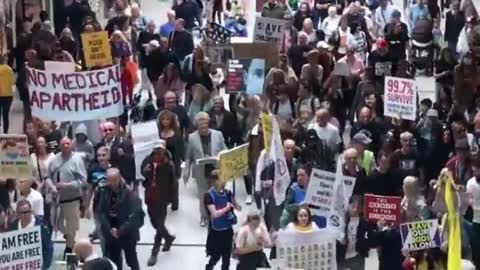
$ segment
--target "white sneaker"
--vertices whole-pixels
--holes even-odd
[[[248,205],[251,205],[252,203],[252,196],[251,195],[247,195],[246,201],[244,202]]]

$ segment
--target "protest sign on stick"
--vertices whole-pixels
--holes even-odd
[[[397,224],[400,222],[400,218],[401,208],[400,210],[401,197],[384,196],[368,194],[364,194],[364,199],[365,213],[367,221],[376,222],[382,220],[392,223]]]
[[[441,245],[441,241],[440,237],[438,219],[432,219],[430,220],[426,220],[414,222],[400,224],[400,228],[401,236],[403,244],[403,249],[406,250],[411,251],[428,249],[438,247]]]
[[[33,227],[2,233],[0,235],[1,244],[0,253],[0,269],[42,269],[42,243],[40,226],[35,226]]]
[[[246,175],[248,171],[248,144],[244,144],[228,150],[219,153],[220,175],[220,179],[225,181],[229,180],[233,180],[237,177],[240,177]]]
[[[288,21],[265,17],[256,17],[254,32],[254,42],[279,42],[282,38],[287,28]]]
[[[395,77],[390,77],[388,75],[385,79],[384,115],[401,119],[415,121],[416,117],[417,99],[417,88],[415,80]]]
[[[108,34],[105,30],[100,32],[86,33],[81,34],[84,55],[85,57],[85,63],[88,68],[97,67],[102,67],[112,65],[112,58],[110,44],[108,37]]]
[[[6,179],[10,178],[15,179],[27,177],[32,177],[32,170],[30,166],[29,145],[28,146],[27,136],[24,134],[2,134],[0,137],[0,176]]]
[[[73,121],[96,120],[120,116],[124,111],[120,78],[120,68],[119,65],[96,70],[81,72],[55,72],[43,71],[35,69],[28,69],[28,83],[30,94],[30,103],[33,115],[43,120],[66,121]]]
[[[154,119],[153,121],[151,121],[140,123],[136,123],[131,126],[131,131],[134,151],[136,170],[136,179],[142,179],[144,178],[141,173],[141,164],[146,157],[151,154],[153,148],[155,143],[159,140],[159,137],[157,123]]]

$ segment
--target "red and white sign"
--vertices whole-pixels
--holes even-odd
[[[414,121],[416,119],[417,101],[417,88],[415,80],[395,77],[390,77],[385,77],[384,96],[384,115],[401,119]]]
[[[401,197],[382,196],[369,194],[365,194],[364,198],[365,202],[365,213],[367,221],[371,221],[376,222],[382,220],[387,222],[396,224],[400,223],[401,206]]]

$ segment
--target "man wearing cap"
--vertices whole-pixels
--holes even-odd
[[[408,44],[409,46],[408,26],[401,21],[401,14],[399,10],[394,10],[391,16],[391,20],[386,24],[384,28],[385,38],[390,45],[389,49],[392,56],[393,56],[398,60],[402,59],[406,59],[406,53]]]
[[[383,82],[385,76],[391,76],[394,72],[393,68],[396,62],[392,56],[389,50],[389,45],[388,41],[383,38],[379,38],[376,42],[376,48],[369,54],[368,59],[368,66],[372,67],[375,71],[376,81]]]
[[[174,200],[175,189],[177,179],[175,173],[175,167],[171,159],[171,154],[166,148],[166,144],[164,140],[158,140],[155,144],[152,153],[144,159],[141,166],[142,174],[145,178],[143,184],[145,188],[145,202],[147,206],[147,210],[153,227],[156,229],[156,233],[152,250],[151,256],[148,261],[148,266],[152,266],[156,264],[157,260],[157,256],[161,245],[162,239],[165,241],[162,251],[169,251],[175,237],[170,234],[165,226],[165,222],[167,215],[167,205]]]
[[[369,176],[376,167],[376,163],[374,153],[368,150],[367,151],[368,146],[373,140],[367,136],[364,132],[360,131],[360,132],[354,135],[352,139],[352,146],[357,150],[358,156],[358,164],[361,168],[365,170],[366,175]]]
[[[466,185],[468,180],[473,176],[472,171],[470,152],[470,148],[467,139],[460,139],[455,144],[455,155],[447,162],[446,167],[451,173],[454,180],[456,184],[461,185]]]

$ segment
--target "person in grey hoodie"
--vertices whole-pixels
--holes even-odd
[[[79,228],[80,210],[80,204],[82,196],[82,191],[87,179],[87,174],[84,163],[80,154],[73,152],[73,146],[72,142],[68,137],[64,137],[60,142],[60,152],[53,158],[48,167],[48,173],[50,178],[56,186],[58,193],[58,204],[59,209],[58,224],[53,224],[64,234],[66,241],[65,253],[71,253],[75,243],[75,236],[76,232]]]
[[[85,164],[85,167],[88,168],[94,157],[94,147],[92,143],[89,139],[88,137],[87,128],[85,124],[81,123],[76,128],[74,133],[75,137],[73,141],[73,150],[78,153],[82,154],[83,159]]]

